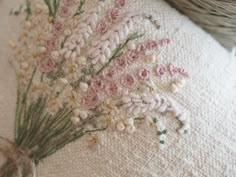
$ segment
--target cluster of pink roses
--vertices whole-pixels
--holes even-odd
[[[162,46],[169,43],[169,39],[164,39],[157,41],[151,40],[144,43],[138,44],[135,49],[129,50],[125,53],[117,58],[113,65],[108,67],[103,70],[102,74],[99,75],[92,79],[89,91],[85,95],[82,102],[84,106],[90,109],[95,108],[103,99],[98,97],[103,93],[107,96],[117,96],[119,93],[122,87],[129,89],[134,89],[138,80],[149,80],[151,73],[147,68],[139,68],[136,73],[127,74],[123,74],[117,78],[120,72],[121,72],[127,67],[133,64],[140,59],[145,55],[146,51],[150,51],[156,49],[160,46]]]
[[[115,2],[115,6],[111,9],[109,9],[106,13],[105,18],[100,21],[97,25],[96,30],[98,33],[103,34],[107,32],[108,31],[109,23],[113,23],[116,22],[120,15],[120,9],[122,9],[125,5],[125,0],[116,0]]]

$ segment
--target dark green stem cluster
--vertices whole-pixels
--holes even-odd
[[[29,155],[29,157],[33,159],[36,164],[43,159],[53,154],[66,145],[78,139],[86,134],[94,132],[101,131],[105,130],[107,128],[100,128],[92,130],[89,130],[85,128],[87,124],[92,122],[98,115],[94,115],[87,119],[82,121],[80,125],[75,127],[72,123],[70,119],[73,114],[71,109],[66,107],[66,105],[53,115],[49,114],[46,110],[48,96],[40,96],[36,101],[28,103],[28,96],[33,79],[36,72],[36,68],[35,68],[32,75],[28,85],[25,91],[21,91],[24,89],[18,89],[17,98],[16,118],[15,133],[15,142],[18,147],[25,150]]]
[[[57,12],[60,4],[60,0],[44,0],[44,1],[48,8],[49,12],[49,17],[53,18],[52,19],[53,24],[56,18]]]

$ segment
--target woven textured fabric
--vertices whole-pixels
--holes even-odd
[[[177,93],[168,95],[189,113],[191,124],[191,132],[186,135],[178,135],[175,130],[178,125],[176,120],[169,118],[162,118],[169,130],[167,147],[163,150],[159,150],[159,143],[155,131],[149,130],[144,126],[138,129],[136,133],[129,135],[124,133],[112,132],[108,132],[102,133],[102,143],[95,151],[88,148],[88,144],[85,138],[69,145],[49,158],[39,165],[38,172],[39,177],[125,177],[229,177],[234,177],[236,173],[236,99],[236,58],[232,56],[207,34],[193,24],[185,17],[180,15],[161,0],[151,0],[147,1],[137,0],[127,0],[129,11],[136,13],[147,13],[153,15],[161,27],[158,31],[150,23],[144,27],[149,30],[146,35],[150,38],[170,38],[171,42],[168,46],[162,48],[159,58],[163,63],[167,63],[171,62],[186,69],[190,75],[186,86]],[[17,34],[19,17],[9,16],[8,13],[11,7],[16,7],[14,0],[0,0],[0,97],[0,135],[7,137],[11,139],[13,136],[15,101],[16,101],[16,82],[13,69],[9,66],[8,59],[12,58],[11,51],[7,44],[8,39]],[[143,32],[141,25],[136,28]]]

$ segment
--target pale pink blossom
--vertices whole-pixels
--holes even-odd
[[[104,86],[104,83],[102,79],[98,77],[94,78],[91,82],[91,86],[95,91],[99,91],[103,90]]]
[[[113,9],[107,11],[106,17],[108,21],[113,22],[117,20],[119,16],[119,10],[117,8],[113,8]]]
[[[118,8],[120,8],[124,7],[126,3],[125,0],[116,0],[115,2],[115,6]]]
[[[145,68],[141,68],[140,70],[139,68],[138,74],[139,78],[143,80],[146,80],[150,78],[150,71],[149,70]]]
[[[160,64],[158,64],[157,66],[156,64],[155,71],[158,77],[159,75],[160,77],[164,75],[166,71],[166,70],[165,66],[164,66]]]
[[[168,71],[172,77],[174,75],[178,72],[178,70],[174,65],[170,64],[168,66]]]
[[[44,73],[49,73],[55,70],[56,66],[56,63],[53,59],[46,55],[46,56],[41,57],[38,61],[38,63],[40,70]]]
[[[139,59],[139,52],[136,50],[131,50],[133,51],[128,51],[126,55],[126,60],[128,64],[131,64],[135,62]]]
[[[111,83],[107,83],[109,84],[107,85],[105,90],[107,95],[110,96],[116,96],[118,93],[118,87],[116,83],[112,82],[109,82]]]
[[[46,41],[46,48],[49,50],[53,50],[57,48],[58,42],[56,38],[54,37],[51,39]]]
[[[63,24],[59,22],[55,22],[53,28],[53,34],[57,36],[61,34],[63,32],[64,28]]]
[[[170,39],[166,38],[168,39],[163,39],[159,41],[158,40],[158,45],[162,46],[165,45],[166,45],[170,43]]]
[[[121,83],[124,87],[133,88],[135,86],[136,82],[135,78],[131,75],[130,74],[126,74],[122,76],[121,79]]]
[[[148,50],[152,50],[158,47],[158,45],[156,41],[151,40],[147,42],[146,47]]]
[[[59,12],[59,16],[62,17],[66,18],[67,17],[71,15],[71,13],[68,7],[66,6],[62,6],[61,8],[60,6]]]
[[[123,56],[122,56],[116,59],[116,65],[118,69],[123,69],[127,66],[127,62],[125,57]]]
[[[106,68],[103,72],[102,74],[104,78],[105,79],[110,81],[114,79],[117,73],[118,72],[114,69],[116,68],[110,67],[108,68]]]
[[[99,103],[99,97],[97,93],[94,89],[89,89],[86,93],[82,100],[82,102],[83,106],[84,106],[89,109],[93,109],[96,108],[96,107]]]
[[[144,54],[147,49],[147,47],[143,44],[139,44],[137,47],[136,52],[141,53],[139,54]]]
[[[107,32],[108,30],[108,29],[107,25],[105,21],[100,21],[97,26],[96,29],[97,32],[101,34],[103,34]]]

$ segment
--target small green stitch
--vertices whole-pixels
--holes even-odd
[[[166,129],[162,131],[162,134],[167,134],[167,130]]]
[[[154,123],[158,123],[156,122],[158,121],[157,118],[154,117],[153,120]]]
[[[29,18],[29,17],[32,13],[31,9],[31,5],[30,0],[26,0],[26,9],[25,10],[27,14],[26,19],[27,21]]]
[[[87,0],[81,0],[78,8],[75,14],[74,13],[74,17],[77,16],[82,15],[80,14],[84,13],[84,10],[82,10],[83,7],[86,1]]]
[[[161,139],[160,144],[165,144],[165,142],[166,141],[162,140]]]

